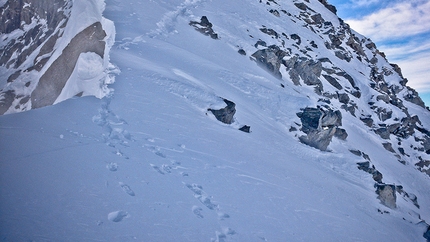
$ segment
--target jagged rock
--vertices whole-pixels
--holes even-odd
[[[337,13],[337,11],[336,7],[328,3],[327,0],[317,0],[320,2],[329,10],[335,14]]]
[[[290,36],[292,39],[298,41],[296,42],[298,46],[299,45],[301,44],[301,39],[299,35],[295,34],[291,34]]]
[[[395,209],[396,207],[396,189],[395,185],[383,184],[375,184],[376,192],[378,194],[378,198],[381,202],[384,205],[392,209]]]
[[[320,110],[316,108],[312,108],[307,107],[301,112],[296,114],[301,120],[302,126],[301,130],[305,133],[307,133],[311,131],[312,130],[317,130],[319,127],[320,118],[322,114]]]
[[[378,108],[376,111],[376,112],[378,115],[379,119],[383,122],[389,119],[391,119],[392,115],[393,112],[390,110],[385,109],[387,108]]]
[[[409,199],[419,210],[420,206],[418,202],[418,199],[416,195],[411,193],[406,193],[408,192],[404,191],[403,186],[399,185],[397,186],[396,187],[396,191],[400,194],[404,196],[404,197],[408,199]]]
[[[408,90],[407,94],[403,96],[405,100],[415,104],[424,108],[425,108],[425,105],[421,98],[419,96],[417,92],[413,89],[409,87],[406,87]]]
[[[300,77],[306,85],[311,85],[316,86],[319,94],[323,91],[321,82],[319,78],[320,78],[322,70],[322,65],[320,61],[315,61],[305,58],[301,58],[293,57],[288,60],[283,62],[286,67],[291,79],[295,85],[300,85]]]
[[[347,140],[345,139],[349,136],[348,135],[345,129],[340,128],[336,128],[336,130],[334,136],[339,139],[343,140]]]
[[[350,55],[343,51],[335,51],[335,56],[342,60],[344,60],[348,62],[350,62],[352,58],[351,57]]]
[[[276,77],[280,79],[283,77],[279,71],[279,70],[282,60],[287,54],[286,52],[282,51],[279,47],[275,45],[272,45],[268,47],[268,48],[256,51],[256,52],[251,56],[254,57],[258,65],[265,69]]]
[[[363,153],[359,150],[349,150],[351,153],[357,156],[361,156],[362,154]],[[359,164],[358,162],[357,164]]]
[[[350,99],[348,95],[349,94],[344,93],[340,93],[340,95],[338,92],[338,99],[340,103],[348,104],[350,100]]]
[[[190,21],[189,25],[193,26],[196,30],[205,35],[209,36],[213,39],[218,39],[218,34],[214,32],[214,31],[212,28],[212,22],[211,24],[206,16],[202,16],[200,22],[194,21]]]
[[[357,42],[355,38],[351,36],[348,40],[346,44],[349,46],[359,54],[359,55],[364,56],[365,56],[365,53],[359,41],[358,40]]]
[[[321,14],[317,13],[319,14],[312,15],[311,18],[316,24],[322,24],[326,21],[322,18]]]
[[[280,37],[279,36],[278,34],[275,30],[266,28],[260,28],[260,31],[268,35],[273,36],[276,38]]]
[[[245,50],[241,49],[240,50],[239,48],[238,53],[242,55],[246,55],[246,54]]]
[[[428,241],[430,241],[430,226],[428,226],[427,230],[423,235],[424,238]]]
[[[236,111],[235,107],[235,103],[226,99],[223,99],[223,100],[227,105],[226,107],[218,110],[211,109],[207,109],[213,113],[217,120],[218,120],[226,124],[231,124],[233,121],[233,117]]]
[[[241,131],[248,133],[250,133],[250,126],[246,125],[245,125],[240,128],[238,129]]]
[[[342,128],[338,131],[338,126],[342,125],[342,116],[339,110],[335,111],[329,110],[325,111],[315,108],[311,108],[307,107],[301,112],[297,113],[297,116],[301,119],[302,125],[302,131],[308,135],[304,136],[300,136],[299,139],[301,142],[318,149],[325,151],[330,143],[333,136],[335,136],[337,131],[340,138],[346,138],[347,134]]]
[[[254,46],[256,48],[258,48],[259,44],[260,45],[264,47],[267,47],[267,45],[265,41],[259,40],[258,40]]]
[[[1,92],[0,95],[0,115],[5,113],[9,108],[12,104],[16,96],[15,92],[12,90],[7,90],[9,91]]]
[[[54,102],[60,94],[66,83],[73,71],[80,54],[87,52],[94,52],[102,58],[104,57],[105,43],[104,39],[106,35],[105,31],[104,31],[100,22],[96,22],[80,32],[74,37],[63,51],[60,57],[58,57],[41,77],[34,91],[32,92],[31,97],[32,108],[38,108],[53,104]]]
[[[276,16],[276,17],[280,17],[280,14],[278,10],[273,10],[272,8],[269,12]]]
[[[391,153],[395,153],[395,150],[393,148],[391,143],[387,142],[382,144],[384,148],[388,151],[393,152]]]
[[[302,3],[295,3],[294,5],[301,10],[305,11],[309,8],[308,7],[306,4]]]
[[[301,142],[310,146],[318,149],[322,151],[326,151],[329,144],[330,144],[331,140],[337,130],[334,128],[327,128],[329,129],[319,130],[320,131],[314,130],[310,131],[307,135],[308,136],[300,136],[299,139]]]
[[[376,169],[374,165],[370,166],[370,162],[368,161],[364,162],[361,162],[357,163],[359,171],[360,170],[362,170],[372,175],[372,179],[373,178],[375,182],[382,183],[383,175],[377,170]]]
[[[369,127],[372,127],[373,123],[373,119],[369,117],[360,117],[360,120],[364,123]]]
[[[328,75],[323,75],[324,78],[333,86],[337,89],[339,90],[343,89],[342,85],[340,85],[338,81],[333,77]]]
[[[0,58],[0,65],[2,66],[8,63],[7,67],[18,68],[34,50],[44,43],[48,38],[52,36],[53,32],[62,21],[67,18],[64,12],[66,1],[62,0],[30,0],[26,1],[6,1],[5,5],[1,9],[2,14],[0,16],[0,33],[6,34],[21,28],[22,23],[29,25],[33,19],[47,19],[45,26],[39,23],[30,29],[27,30],[24,35],[19,37],[16,41],[10,40],[6,40],[8,44],[0,46],[0,51],[2,54]],[[18,55],[18,57],[10,63],[11,57]]]
[[[380,127],[382,128],[379,128],[373,131],[377,134],[383,139],[389,139],[390,137],[390,133],[388,129],[384,127]]]

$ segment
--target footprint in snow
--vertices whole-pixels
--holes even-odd
[[[211,201],[210,197],[201,189],[203,189],[202,186],[201,186],[197,184],[184,184],[194,193],[194,197],[196,198],[204,205],[209,209],[212,210],[216,210],[218,209],[218,205]]]
[[[116,171],[118,170],[118,166],[117,163],[113,162],[109,162],[111,163],[108,163],[106,167],[111,171]]]
[[[226,241],[228,235],[234,235],[237,233],[232,229],[227,227],[222,229],[222,232],[216,231],[216,239],[212,239],[212,241],[217,242],[222,242]]]
[[[172,167],[169,165],[163,164],[161,167],[161,169],[159,166],[152,164],[150,164],[153,169],[159,173],[163,175],[165,175],[167,173],[171,173]]]
[[[218,219],[221,220],[227,219],[231,217],[228,215],[228,214],[220,212],[218,212]]]
[[[159,173],[163,175],[165,175],[165,173],[161,170],[163,169],[159,169],[161,168],[156,165],[152,164],[150,164],[153,169]]]
[[[108,220],[112,221],[113,222],[119,222],[123,220],[125,218],[129,217],[129,214],[127,212],[123,211],[119,210],[121,211],[115,211],[108,214]]]
[[[135,193],[134,192],[128,185],[121,182],[119,182],[119,184],[124,192],[125,192],[129,195],[131,196],[135,196]]]

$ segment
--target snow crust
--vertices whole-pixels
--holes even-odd
[[[108,34],[111,46],[110,59],[121,71],[110,86],[115,91],[101,99],[88,97],[66,100],[53,106],[0,117],[0,185],[0,208],[0,237],[6,241],[295,241],[426,241],[422,236],[426,229],[421,220],[430,221],[430,178],[415,168],[412,159],[405,166],[381,146],[381,138],[373,133],[360,121],[341,108],[344,126],[349,136],[345,141],[334,139],[325,153],[298,142],[299,131],[290,133],[289,128],[300,121],[296,114],[302,108],[315,106],[319,98],[311,87],[294,85],[288,78],[280,81],[248,59],[258,38],[270,43],[277,41],[257,31],[262,25],[289,30],[322,45],[324,41],[316,39],[314,33],[288,18],[280,18],[268,13],[269,7],[257,0],[237,1],[221,4],[217,1],[131,1],[108,0],[103,15],[115,23],[117,42]],[[349,149],[359,149],[368,155],[387,183],[403,186],[405,191],[418,197],[419,209],[404,197],[398,195],[396,210],[385,207],[377,200],[372,176],[357,169],[357,162],[363,162],[362,158],[351,153]],[[108,64],[92,53],[83,53],[61,98],[66,99],[69,91],[82,90],[84,95],[97,93],[95,84]],[[333,62],[362,82],[357,84],[363,92],[361,99],[353,99],[364,112],[372,113],[366,102],[373,93],[366,91],[368,69],[354,60],[350,64],[334,58]],[[223,98],[235,101],[237,110],[233,125],[219,123],[207,109],[224,107]],[[208,17],[220,39],[214,40],[196,31],[188,25],[190,20],[197,20],[204,15]],[[311,0],[312,7],[327,20],[339,25],[337,18],[316,0]],[[419,114],[424,127],[430,126],[430,116],[419,107],[405,102],[410,112]],[[281,5],[295,16],[300,13],[292,2],[287,1]],[[322,48],[309,55],[320,56],[333,55],[327,50]],[[98,1],[89,7],[98,14],[104,5]],[[245,124],[251,126],[251,133],[240,132],[237,128]],[[238,45],[247,52],[248,56],[238,55]],[[404,116],[399,110],[393,110],[393,116]],[[404,147],[412,154],[413,148]],[[114,31],[113,25],[106,30]]]

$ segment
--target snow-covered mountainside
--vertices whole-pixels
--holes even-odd
[[[336,15],[336,8],[324,0],[252,0],[234,1],[174,0],[168,1],[106,0],[106,6],[98,1],[73,1],[64,3],[64,31],[59,26],[58,38],[44,66],[37,73],[24,69],[42,59],[35,56],[44,52],[37,47],[20,66],[16,64],[26,47],[15,53],[11,66],[1,66],[1,78],[19,71],[20,75],[7,83],[3,91],[3,102],[14,92],[13,103],[5,112],[9,113],[41,106],[35,104],[47,94],[53,100],[49,89],[38,89],[43,78],[24,88],[26,75],[47,73],[61,53],[65,53],[75,34],[65,34],[72,22],[84,27],[100,20],[108,37],[98,38],[108,46],[116,32],[112,50],[105,49],[102,60],[92,52],[82,51],[70,76],[61,86],[61,94],[43,108],[0,116],[0,238],[5,241],[315,241],[430,241],[430,113],[414,90],[408,87],[399,67],[389,63],[371,40],[354,31]],[[90,21],[72,20],[74,13],[83,13]],[[25,41],[25,29],[15,30],[17,40]],[[20,91],[30,98],[18,108]],[[120,70],[108,90],[106,86],[115,70]],[[104,96],[73,98],[79,91],[86,95]],[[94,94],[95,85],[106,91],[101,95]],[[2,43],[14,37],[10,33],[2,35]],[[95,7],[90,12],[84,5]]]

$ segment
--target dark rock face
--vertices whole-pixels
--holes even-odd
[[[428,240],[426,241],[430,241],[430,226],[428,226],[427,230],[423,235],[424,238]]]
[[[372,175],[375,182],[379,183],[383,183],[382,182],[383,175],[377,170],[376,169],[374,165],[371,165],[369,161],[364,161],[366,162],[361,162],[357,163],[359,171],[360,170],[362,170]]]
[[[319,0],[319,2],[320,2],[328,9],[335,14],[337,13],[337,11],[336,7],[328,3],[327,0]]]
[[[337,136],[341,139],[346,139],[347,135],[346,130],[337,128],[342,125],[342,116],[340,111],[324,110],[313,108],[308,107],[301,112],[296,115],[301,119],[302,125],[302,129],[300,129],[308,135],[304,136],[300,136],[299,140],[303,143],[315,148],[325,151],[330,143],[333,136]]]
[[[255,58],[255,59],[258,65],[265,69],[276,77],[280,79],[283,77],[279,71],[280,65],[281,67],[282,60],[287,54],[286,52],[282,51],[279,47],[275,45],[272,45],[267,48],[260,50],[257,51],[251,56]]]
[[[207,109],[213,113],[217,120],[218,120],[226,124],[231,124],[233,121],[233,117],[236,111],[235,107],[235,103],[226,99],[224,99],[224,101],[227,105],[226,107],[218,110],[211,109]]]
[[[60,94],[68,79],[72,73],[80,54],[87,52],[94,52],[103,58],[104,54],[105,44],[103,40],[106,34],[99,21],[83,30],[73,38],[69,44],[63,51],[60,57],[56,59],[50,67],[40,79],[36,88],[32,93],[31,98],[32,104],[32,108],[38,108],[49,105],[52,105],[56,99]]]
[[[200,22],[194,21],[190,21],[189,25],[193,26],[196,30],[205,35],[209,36],[213,39],[218,39],[218,34],[216,34],[212,28],[213,24],[210,22],[206,16],[202,16]]]

